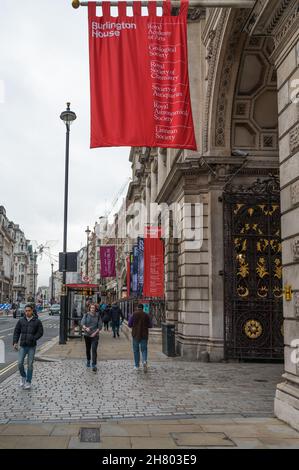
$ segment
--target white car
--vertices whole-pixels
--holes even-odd
[[[54,304],[50,306],[50,313],[48,314],[52,315],[56,315],[54,314],[60,315],[60,304]]]

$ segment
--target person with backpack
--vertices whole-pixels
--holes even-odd
[[[117,303],[118,302],[114,302],[110,311],[111,322],[112,324],[113,337],[116,338],[116,334],[119,338],[120,335],[119,334],[120,323],[122,319],[123,321],[123,315],[121,310]]]
[[[92,371],[95,372],[97,371],[97,351],[99,340],[99,333],[102,328],[102,321],[100,315],[96,312],[96,308],[94,304],[89,304],[89,312],[84,315],[81,321],[81,324],[85,340],[86,350],[86,364],[87,368],[92,367]]]
[[[109,323],[111,320],[110,309],[111,311],[111,306],[110,304],[105,308],[102,319],[104,324],[104,327],[105,331],[109,331]]]
[[[31,386],[33,371],[33,365],[37,342],[44,334],[42,322],[34,314],[32,304],[27,304],[25,307],[25,312],[23,317],[18,322],[15,328],[13,338],[13,346],[15,350],[19,350],[18,366],[21,377],[20,387],[29,390]],[[27,374],[25,373],[24,364],[26,356],[28,356],[28,363]],[[18,348],[18,343],[20,339],[20,348]]]

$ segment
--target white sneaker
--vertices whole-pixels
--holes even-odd
[[[31,389],[31,383],[27,382],[26,382],[24,386],[24,389],[28,390]]]
[[[139,367],[134,366],[134,370],[137,371],[139,371]]]
[[[20,380],[19,387],[22,388],[24,387],[26,380],[26,379],[22,377]]]

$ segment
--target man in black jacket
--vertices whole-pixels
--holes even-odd
[[[33,313],[32,305],[28,304],[25,308],[25,316],[19,320],[14,330],[13,343],[14,350],[18,350],[18,343],[20,338],[20,347],[19,352],[18,365],[21,377],[20,386],[25,389],[31,389],[31,384],[33,372],[33,365],[36,348],[37,340],[43,336],[43,327],[42,323]],[[24,367],[24,361],[27,354],[28,356],[28,365],[27,376]]]

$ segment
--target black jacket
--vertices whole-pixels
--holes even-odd
[[[117,306],[112,306],[111,311],[110,309],[110,314],[112,322],[117,322],[121,320],[119,319],[123,319],[123,315],[121,309]]]
[[[42,322],[38,318],[34,317],[29,321],[24,317],[19,320],[14,331],[13,344],[17,344],[21,335],[20,346],[23,347],[35,347],[38,339],[42,337],[44,332]]]

